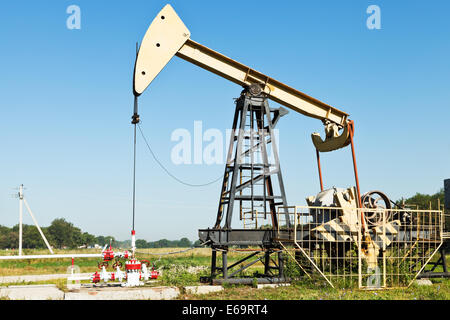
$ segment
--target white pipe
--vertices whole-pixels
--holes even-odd
[[[81,276],[77,277],[73,276],[67,278],[68,281],[78,281],[89,280],[91,279],[91,275],[89,276]]]
[[[0,256],[0,260],[11,260],[32,259],[42,259],[63,258],[101,258],[103,254],[99,253],[97,254],[62,254],[40,255],[33,255],[11,256]]]

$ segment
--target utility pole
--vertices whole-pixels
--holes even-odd
[[[19,195],[18,193],[19,199],[19,256],[22,256],[22,235],[23,229],[22,231],[23,212],[23,185],[22,183],[19,187]]]
[[[19,256],[22,256],[22,235],[23,231],[22,227],[23,221],[23,205],[24,203],[32,219],[40,234],[51,254],[55,254],[54,253],[45,236],[38,224],[37,220],[35,218],[27,201],[24,197],[23,190],[23,185],[22,183],[19,187]]]

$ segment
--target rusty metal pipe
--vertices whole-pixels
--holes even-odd
[[[316,149],[316,153],[318,168],[319,178],[321,191],[323,191],[324,190],[322,176],[320,160],[320,156],[319,151],[320,150]]]

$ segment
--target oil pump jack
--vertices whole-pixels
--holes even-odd
[[[268,101],[271,100],[293,111],[321,121],[325,129],[325,140],[317,133],[312,133],[312,141],[316,150],[321,190],[322,194],[332,193],[332,199],[342,199],[341,206],[350,204],[354,207],[362,207],[355,157],[353,138],[354,124],[346,113],[314,98],[192,40],[190,32],[170,5],[166,5],[153,20],[144,37],[138,50],[135,64],[133,90],[135,98],[135,106],[132,124],[136,125],[139,121],[137,99],[172,58],[176,56],[224,78],[243,87],[236,104],[231,136],[219,200],[215,225],[211,228],[199,230],[199,239],[212,248],[210,281],[218,283],[222,281],[241,283],[253,280],[236,278],[239,273],[260,260],[264,263],[265,271],[259,282],[284,282],[282,252],[276,231],[279,226],[279,210],[285,215],[285,226],[292,228],[287,209],[287,203],[274,132],[274,128],[281,117],[289,112],[284,108],[271,108]],[[334,190],[323,190],[319,154],[343,148],[351,144],[356,186],[342,191]],[[236,216],[237,206],[240,214],[258,211],[271,219],[272,227],[267,229],[235,229],[231,227],[233,212]],[[227,254],[231,246],[256,246],[262,248],[237,262],[228,266]],[[366,224],[366,218],[362,217],[360,228],[365,236],[370,237]],[[377,206],[371,194],[365,194],[367,205]],[[307,198],[308,204],[313,204],[324,197]],[[222,266],[217,265],[217,252],[222,252]],[[278,254],[278,264],[270,257],[274,253]],[[257,259],[244,265],[252,256]],[[334,205],[332,203],[321,202],[321,205]],[[269,159],[269,148],[273,153]],[[316,230],[316,235],[320,237],[320,232]],[[236,266],[238,270],[230,272]],[[390,205],[387,199],[385,206]]]

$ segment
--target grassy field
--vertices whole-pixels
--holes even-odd
[[[182,293],[178,299],[211,299],[218,300],[231,299],[240,300],[255,299],[284,300],[365,300],[369,299],[408,300],[450,300],[450,279],[432,279],[433,285],[429,286],[419,286],[413,285],[409,288],[401,288],[384,290],[368,291],[355,288],[332,288],[321,281],[302,280],[295,281],[287,287],[256,289],[252,286],[237,285],[239,286],[225,285],[225,290],[220,292],[206,295],[191,295],[184,293],[183,287],[187,285],[199,285],[199,277],[209,275],[210,255],[211,251],[207,248],[199,248],[181,253],[166,255],[158,255],[165,253],[184,250],[180,248],[166,248],[162,249],[139,249],[138,258],[148,260],[152,263],[163,273],[154,286],[175,286],[180,287]],[[68,268],[71,264],[71,259],[36,259],[32,260],[0,261],[0,276],[28,275],[66,273]],[[75,265],[80,266],[80,273],[93,273],[98,270],[97,265],[100,259],[86,258],[75,259]],[[55,283],[61,290],[66,290],[66,279],[37,282],[26,284]],[[229,264],[238,260],[248,253],[237,252],[229,252]],[[54,253],[98,253],[98,250],[58,250]],[[260,262],[245,271],[247,276],[263,270],[263,266]],[[49,254],[44,250],[26,250],[24,254]],[[12,251],[0,251],[0,255],[10,255]],[[16,285],[20,283],[11,283],[7,285]],[[446,256],[450,264],[450,256]]]

